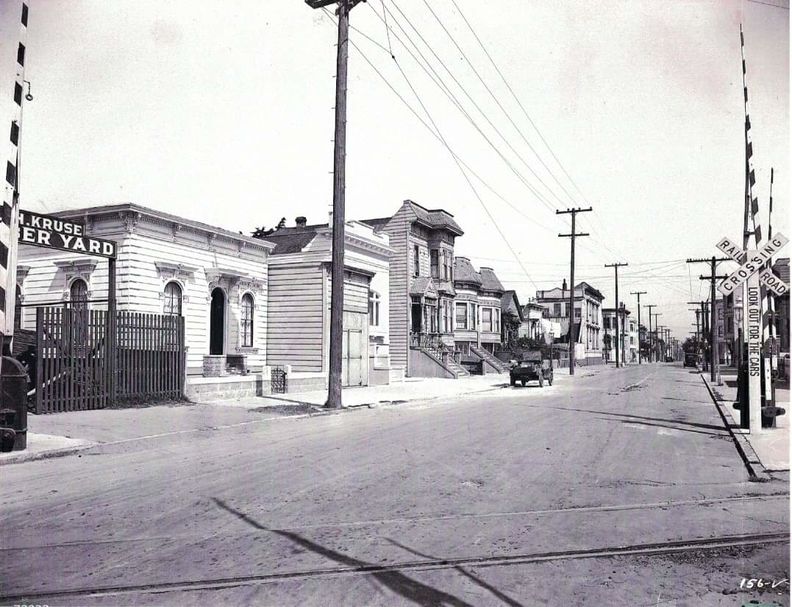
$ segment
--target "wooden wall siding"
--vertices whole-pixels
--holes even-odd
[[[156,260],[197,268],[191,275],[176,279],[183,288],[183,314],[185,318],[185,339],[188,349],[187,364],[193,373],[202,368],[203,356],[209,354],[209,312],[211,294],[205,268],[218,267],[232,269],[250,276],[260,284],[254,289],[243,283],[221,279],[220,285],[226,293],[226,354],[236,354],[240,345],[240,318],[241,298],[244,293],[250,291],[254,298],[254,351],[247,351],[249,367],[256,368],[265,364],[267,324],[267,266],[265,258],[257,260],[229,254],[219,250],[211,251],[206,245],[200,250],[182,243],[151,238],[143,234],[133,234],[125,241],[124,270],[119,267],[118,279],[119,289],[119,308],[142,312],[161,313],[163,309],[163,289],[170,278],[162,277],[155,264]]]
[[[344,281],[344,312],[368,313],[369,281],[368,277],[353,273],[352,275],[347,274]],[[332,279],[329,269],[326,273],[327,287],[326,285],[327,298],[326,305],[328,310],[330,309],[332,288]]]
[[[272,266],[269,271],[267,360],[270,365],[291,365],[294,372],[321,372],[323,360],[323,310],[323,270],[321,264]]]
[[[390,259],[389,283],[390,287],[389,319],[391,365],[404,368],[409,376],[408,355],[409,326],[408,322],[409,302],[409,285],[411,274],[411,267],[408,271],[408,264],[411,252],[408,250],[410,225],[415,216],[407,204],[404,204],[386,226],[384,230],[389,236],[391,247],[394,251]]]
[[[421,276],[430,276],[431,272],[431,266],[430,255],[427,240],[419,237],[414,234],[410,234],[409,259],[409,272],[411,277],[413,275],[415,246],[419,246],[419,267]]]
[[[117,274],[118,309],[135,312],[163,313],[163,289],[169,279],[160,275],[154,262],[160,261],[197,268],[193,273],[177,280],[183,288],[183,314],[185,318],[185,339],[188,350],[187,361],[188,373],[200,373],[203,357],[209,351],[209,287],[204,268],[215,266],[234,269],[248,274],[258,280],[260,286],[251,290],[255,300],[254,317],[254,346],[259,352],[248,351],[248,365],[254,368],[265,364],[267,317],[267,274],[266,255],[261,251],[259,260],[250,255],[230,254],[219,250],[211,251],[205,243],[201,248],[189,245],[181,238],[177,241],[153,238],[143,233],[125,234],[120,241]],[[82,262],[92,258],[33,247],[20,247],[20,264],[31,266],[23,285],[24,303],[32,303],[61,300],[67,286],[66,271],[55,266],[53,262],[67,260]],[[235,354],[239,342],[239,313],[241,296],[245,290],[236,286],[229,285],[226,332],[227,340],[226,353]],[[107,261],[100,259],[88,280],[89,294],[92,299],[106,299],[107,279]],[[24,314],[25,328],[33,328],[35,315],[29,307]],[[92,304],[92,309],[105,309],[107,304]],[[100,233],[98,223],[91,233]]]

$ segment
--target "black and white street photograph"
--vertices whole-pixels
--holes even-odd
[[[607,607],[790,607],[790,140],[790,0],[51,0],[0,0],[0,571],[0,607]]]

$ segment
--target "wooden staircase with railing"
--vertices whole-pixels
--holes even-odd
[[[471,345],[470,349],[473,354],[483,360],[488,364],[502,373],[509,371],[509,367],[507,363],[503,362],[483,348],[477,346]]]

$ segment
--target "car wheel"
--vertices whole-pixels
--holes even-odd
[[[510,384],[512,387],[516,386],[516,380],[514,378],[510,378]]]

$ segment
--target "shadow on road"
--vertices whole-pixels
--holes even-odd
[[[720,436],[728,436],[725,426],[690,422],[671,419],[644,416],[629,414],[600,411],[566,407],[542,407],[545,408],[566,411],[588,413],[596,415],[609,416],[600,419],[606,420],[610,417],[616,418],[625,423],[645,423],[649,425],[666,427],[670,429],[693,432],[704,434]],[[701,430],[693,430],[686,428],[680,428],[676,426],[687,426],[691,428],[697,428]],[[707,432],[702,430],[711,430],[715,432]],[[648,422],[662,422],[660,423],[647,423]]]
[[[504,603],[512,607],[524,607],[523,605],[497,589],[480,578],[469,572],[460,566],[455,566],[454,569],[472,581],[479,586],[487,590]],[[440,560],[435,557],[417,551],[390,538],[387,538],[390,543],[403,549],[408,552],[427,559],[436,560]]]
[[[398,571],[388,570],[382,570],[383,566],[353,558],[309,540],[294,532],[267,528],[245,514],[233,508],[220,499],[215,497],[211,498],[217,506],[227,511],[254,528],[279,535],[310,551],[347,566],[359,568],[363,571],[368,571],[379,583],[408,600],[418,605],[433,607],[474,607],[468,603],[454,596],[412,579]]]

